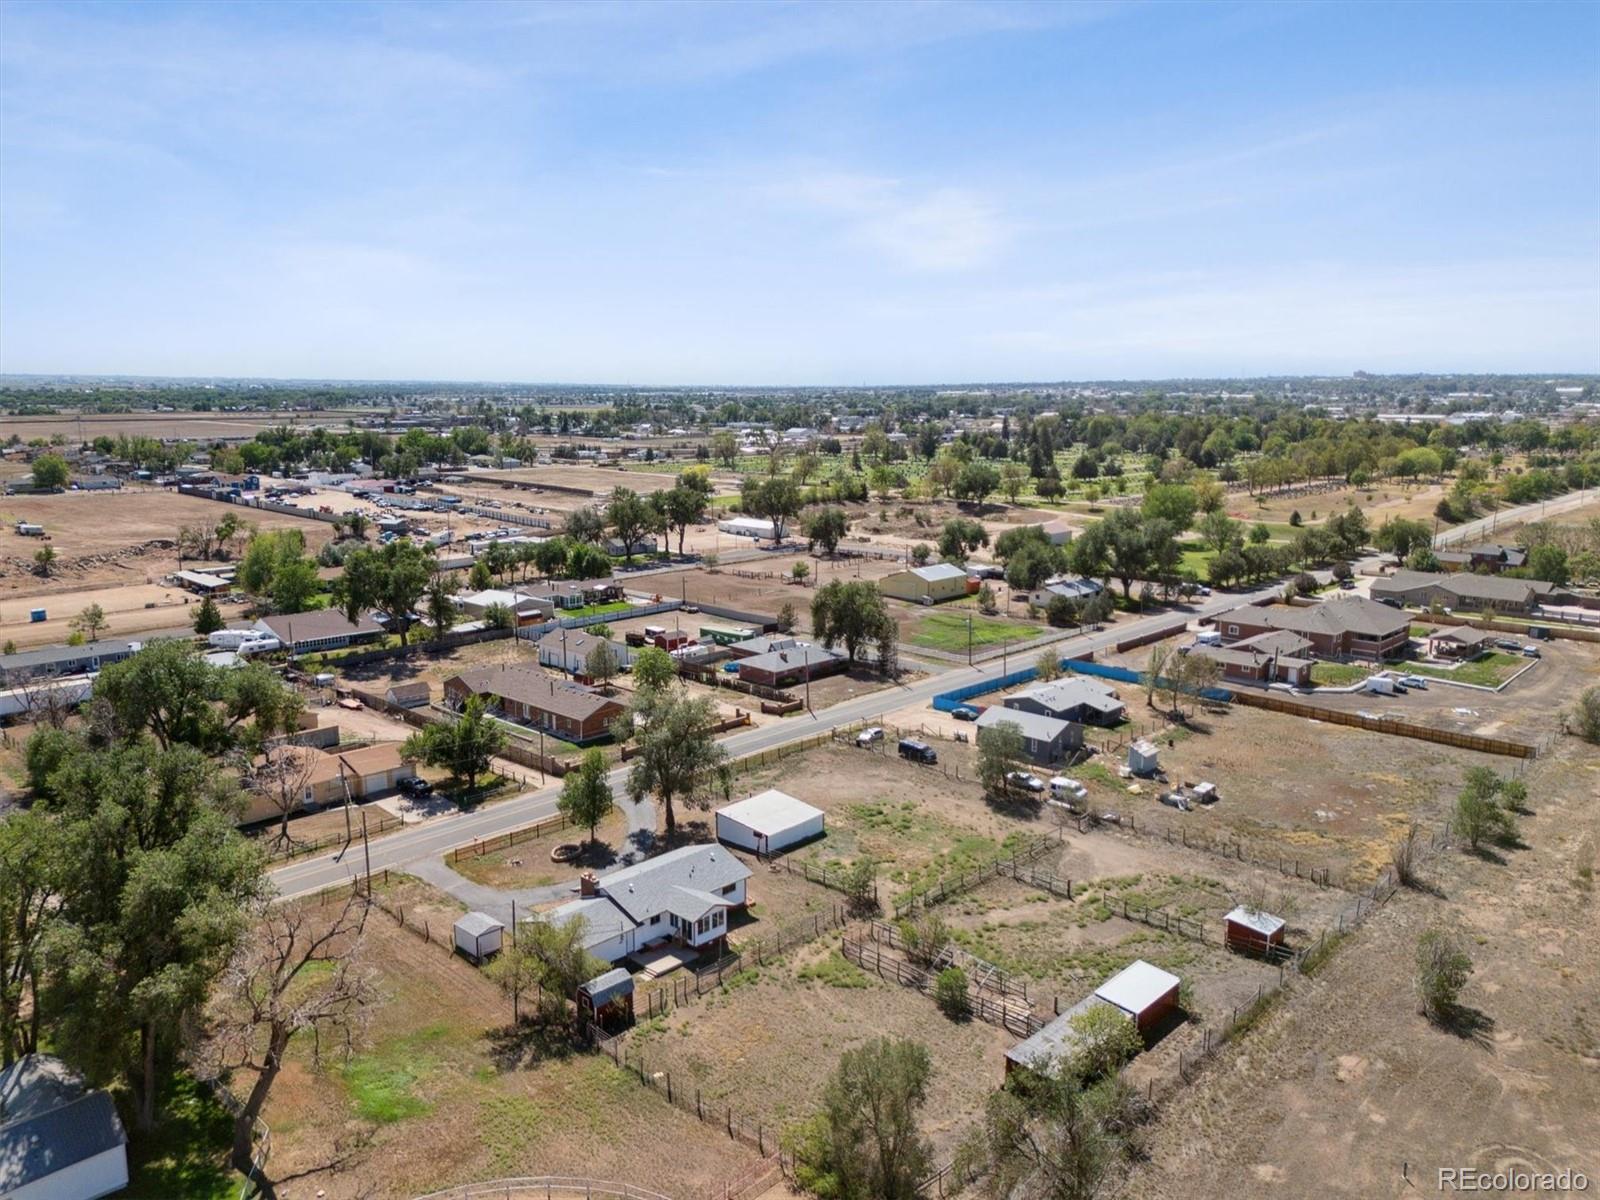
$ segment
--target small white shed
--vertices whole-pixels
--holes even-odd
[[[825,830],[825,814],[820,810],[781,791],[771,789],[719,809],[716,813],[716,833],[719,840],[733,846],[761,853],[774,853],[822,835]]]
[[[1147,740],[1140,740],[1130,744],[1128,754],[1128,767],[1133,774],[1144,776],[1155,774],[1160,770],[1157,745]]]
[[[504,933],[503,923],[486,913],[474,911],[465,914],[454,923],[454,940],[456,949],[475,963],[480,963],[500,950]]]

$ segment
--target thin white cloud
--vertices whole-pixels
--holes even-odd
[[[811,170],[783,176],[782,182],[763,189],[780,207],[801,208],[832,222],[843,243],[859,247],[888,264],[914,272],[969,271],[991,265],[1015,232],[994,201],[972,190],[945,186],[921,187],[890,177],[841,171]]]

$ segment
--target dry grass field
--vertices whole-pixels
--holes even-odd
[[[375,409],[354,409],[350,410],[246,411],[223,413],[193,412],[136,412],[120,414],[101,414],[34,416],[7,416],[7,433],[16,432],[25,442],[61,434],[70,444],[93,441],[96,437],[143,436],[158,438],[180,438],[199,442],[226,437],[252,437],[262,430],[288,426],[303,430],[319,427],[343,430],[348,422],[377,414]]]
[[[723,989],[642,1025],[626,1039],[630,1056],[642,1056],[645,1071],[671,1071],[675,1089],[698,1089],[705,1104],[728,1105],[751,1121],[759,1119],[775,1130],[809,1114],[842,1053],[878,1036],[913,1038],[928,1047],[934,1071],[920,1124],[942,1162],[965,1130],[980,1119],[984,1100],[1001,1082],[1004,1051],[1018,1039],[983,1021],[952,1023],[942,1016],[929,997],[863,972],[842,958],[835,937],[808,944],[764,967],[748,967],[726,980]]]
[[[1028,834],[1050,832],[1055,827],[1041,813],[1025,808],[1013,815],[986,803],[968,761],[961,780],[946,776],[942,768],[917,766],[896,757],[893,745],[868,751],[840,742],[739,772],[735,782],[736,795],[750,795],[770,787],[784,790],[827,813],[827,836],[793,852],[796,859],[815,864],[852,862],[865,853],[879,863],[880,893],[885,901],[991,859]],[[940,743],[941,753],[968,750]]]
[[[1578,875],[1580,838],[1600,836],[1593,800],[1600,792],[1600,757],[1576,740],[1564,739],[1527,776],[1535,815],[1520,820],[1525,847],[1481,858],[1453,850],[1424,864],[1427,890],[1399,892],[1334,958],[1167,1109],[1148,1137],[1149,1162],[1136,1172],[1127,1194],[1141,1200],[1174,1200],[1200,1195],[1255,1200],[1295,1195],[1364,1198],[1435,1194],[1439,1167],[1584,1171],[1592,1187],[1600,1172],[1600,1001],[1593,984],[1600,971],[1600,929],[1593,886]],[[1418,1014],[1412,975],[1417,937],[1435,925],[1459,931],[1476,968],[1461,998],[1468,1011],[1462,1033],[1437,1028]]]
[[[755,1163],[755,1152],[669,1104],[603,1057],[579,1053],[540,1053],[510,1027],[509,1003],[474,967],[397,926],[389,915],[375,910],[368,920],[367,960],[375,971],[382,998],[354,1059],[313,1071],[304,1044],[297,1044],[264,1114],[275,1135],[270,1171],[282,1200],[409,1197],[458,1183],[514,1175],[587,1175],[693,1197]],[[411,884],[393,892],[414,914],[429,913],[444,925],[458,909]],[[649,1139],[649,1155],[639,1154],[640,1138]]]
[[[1448,492],[1444,485],[1423,484],[1407,488],[1397,483],[1386,483],[1365,489],[1345,488],[1299,496],[1270,496],[1261,501],[1245,492],[1230,494],[1225,506],[1230,516],[1249,522],[1286,523],[1297,510],[1306,524],[1317,524],[1353,505],[1362,510],[1373,527],[1393,517],[1432,522],[1437,503]]]

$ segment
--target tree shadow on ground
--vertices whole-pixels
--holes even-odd
[[[486,1036],[490,1058],[497,1070],[503,1073],[537,1065],[542,1062],[564,1060],[577,1052],[570,1027],[566,1025],[553,1025],[543,1020],[525,1017],[519,1022],[513,1022],[489,1031]],[[524,1004],[531,1007],[534,999],[524,996]]]
[[[1430,1016],[1431,1023],[1440,1029],[1483,1049],[1492,1049],[1492,1034],[1497,1024],[1493,1018],[1481,1010],[1469,1005],[1452,1004],[1439,1014]]]
[[[994,814],[1022,821],[1034,821],[1038,819],[1043,809],[1044,793],[1032,793],[1024,791],[996,792],[985,791],[985,804]]]

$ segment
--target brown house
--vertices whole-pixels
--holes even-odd
[[[443,685],[446,702],[458,709],[471,696],[485,696],[504,717],[581,745],[607,736],[611,722],[624,711],[624,705],[592,688],[556,679],[528,667],[502,666],[469,670],[446,680]]]
[[[1308,652],[1318,658],[1379,660],[1402,657],[1409,643],[1410,618],[1404,613],[1362,597],[1342,597],[1307,606],[1244,606],[1216,617],[1217,628],[1228,646],[1280,631],[1296,634],[1307,643]]]
[[[794,685],[813,678],[820,678],[848,670],[849,663],[844,655],[821,647],[807,644],[798,644],[788,648],[755,655],[738,661],[738,677],[748,683],[775,688]]]
[[[1464,626],[1441,630],[1436,630],[1426,638],[1426,648],[1430,656],[1463,660],[1471,660],[1492,649],[1499,635],[1491,631]]]

